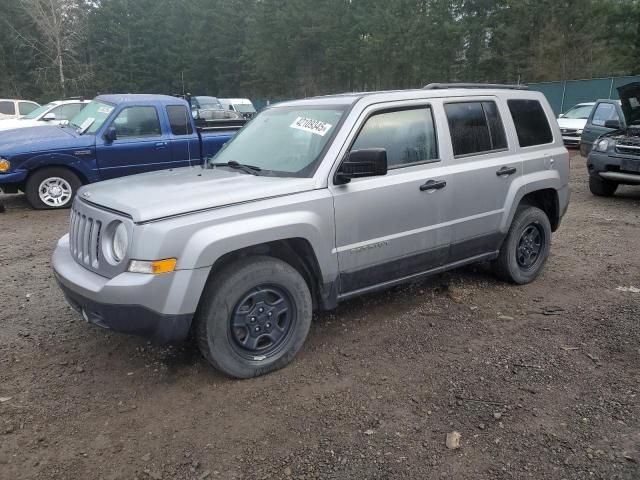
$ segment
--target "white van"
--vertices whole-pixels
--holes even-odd
[[[249,119],[256,115],[257,111],[252,103],[249,99],[235,98],[229,98],[223,99],[219,99],[225,109],[235,111],[241,114],[244,118]]]

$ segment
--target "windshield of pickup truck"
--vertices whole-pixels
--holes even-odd
[[[334,136],[345,111],[344,106],[302,108],[290,107],[279,107],[266,110],[261,113],[250,122],[211,160],[212,164],[222,164],[233,162],[258,167],[265,174],[302,177],[310,177],[314,172],[323,150]]]
[[[91,134],[95,134],[107,119],[115,107],[111,104],[104,102],[94,100],[89,103],[82,111],[70,120],[69,125],[72,128],[76,129],[77,133],[82,134],[88,133]]]

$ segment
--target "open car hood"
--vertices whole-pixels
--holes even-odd
[[[640,123],[640,82],[634,82],[617,88],[621,102],[621,106],[624,114],[627,126],[628,126],[634,123]]]

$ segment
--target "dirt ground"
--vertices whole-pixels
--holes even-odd
[[[206,363],[193,346],[155,348],[140,339],[112,334],[88,325],[67,307],[51,273],[50,256],[56,240],[68,230],[68,211],[38,212],[30,210],[22,196],[0,196],[7,209],[0,217],[0,479],[406,479],[640,479],[640,292],[640,197],[640,188],[622,188],[613,199],[595,198],[588,191],[584,158],[572,157],[572,203],[560,229],[554,236],[551,255],[543,275],[531,285],[518,287],[499,282],[482,266],[460,270],[414,285],[349,301],[334,312],[317,316],[304,349],[287,369],[248,382],[226,379]],[[451,431],[461,432],[461,447],[448,450],[444,438]]]

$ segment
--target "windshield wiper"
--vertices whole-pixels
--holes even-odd
[[[253,165],[242,164],[236,161],[230,161],[225,163],[215,163],[209,164],[213,167],[223,166],[228,167],[235,169],[240,170],[246,173],[258,176],[262,170],[261,168]]]

